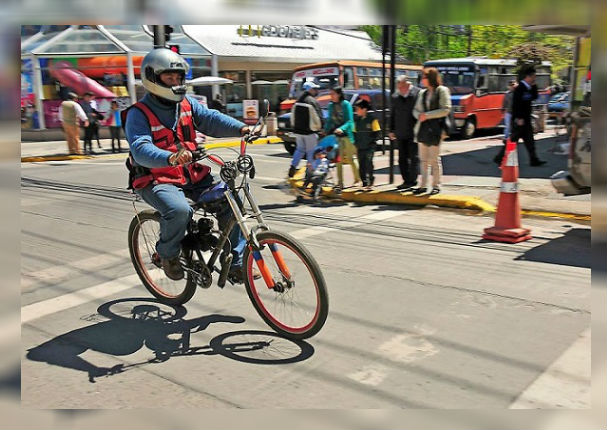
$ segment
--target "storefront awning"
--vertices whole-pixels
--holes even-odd
[[[308,63],[339,60],[381,60],[381,49],[363,32],[349,32],[329,31],[324,29],[307,26],[290,26],[260,25],[245,26],[233,25],[184,25],[184,32],[211,53],[218,56],[225,61],[232,59],[235,61],[247,59],[258,62],[277,62]]]

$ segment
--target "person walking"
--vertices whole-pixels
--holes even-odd
[[[117,101],[111,101],[111,107],[108,118],[107,123],[109,127],[111,137],[111,141],[112,153],[117,152],[121,152],[120,138],[122,125],[119,107]],[[115,147],[114,141],[116,141],[116,145]]]
[[[528,153],[530,162],[530,166],[540,166],[546,163],[538,158],[533,135],[532,120],[532,103],[538,96],[538,89],[535,83],[536,77],[536,69],[532,66],[527,66],[522,69],[520,74],[521,78],[513,93],[512,108],[512,126],[510,140],[516,143],[522,138]],[[493,160],[500,165],[505,152],[505,144]]]
[[[398,163],[403,182],[396,189],[409,191],[417,185],[417,178],[419,174],[419,168],[418,145],[414,137],[414,127],[417,121],[413,114],[413,110],[420,90],[409,81],[406,76],[402,75],[396,79],[397,90],[391,97],[390,131],[389,136],[390,140],[397,142],[399,154]]]
[[[302,86],[303,92],[293,106],[291,113],[291,124],[293,128],[296,139],[296,148],[292,158],[288,174],[289,178],[293,177],[297,169],[299,163],[305,154],[309,163],[313,160],[313,154],[318,142],[318,131],[322,130],[323,118],[322,112],[320,106],[315,98],[318,94],[318,90],[320,86],[311,81],[305,81]]]
[[[337,86],[330,90],[331,101],[328,106],[328,117],[324,128],[326,134],[336,134],[339,146],[337,166],[338,184],[335,188],[336,193],[340,193],[344,186],[343,175],[343,164],[350,164],[353,172],[354,180],[354,186],[361,182],[359,171],[355,158],[356,154],[356,148],[353,143],[354,141],[353,129],[354,125],[352,105],[345,99],[342,88]]]
[[[422,82],[425,87],[419,94],[412,114],[419,120],[414,129],[419,145],[419,151],[421,162],[421,186],[413,190],[414,195],[428,194],[428,166],[432,171],[432,188],[429,194],[434,195],[440,193],[440,183],[442,172],[442,167],[440,157],[440,144],[447,135],[445,121],[451,110],[451,97],[449,89],[442,85],[440,74],[436,68],[431,67],[424,70],[422,77]]]
[[[505,125],[503,142],[506,143],[510,135],[512,118],[512,111],[513,97],[514,91],[517,87],[517,83],[514,79],[508,82],[508,90],[505,95],[503,102],[502,111],[504,114],[504,125]]]
[[[59,119],[66,135],[66,139],[69,155],[81,155],[82,153],[79,141],[79,120],[83,123],[85,128],[89,125],[88,119],[84,111],[78,102],[78,95],[72,91],[68,95],[68,99],[63,101],[60,106],[59,113]]]
[[[359,99],[354,104],[355,114],[354,143],[356,147],[359,161],[359,172],[364,187],[373,187],[375,178],[374,173],[373,158],[376,147],[376,142],[379,137],[380,126],[378,121],[375,116],[369,113],[371,106],[367,100],[363,99]]]

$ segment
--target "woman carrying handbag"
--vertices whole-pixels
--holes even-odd
[[[413,112],[414,117],[418,119],[414,131],[418,141],[421,170],[421,186],[413,191],[414,195],[428,194],[433,195],[440,193],[440,182],[442,171],[440,156],[440,144],[447,135],[446,120],[451,110],[451,98],[449,89],[442,85],[440,74],[436,68],[426,68],[422,76],[422,83],[425,87],[419,94]],[[432,189],[428,191],[428,166],[432,168]]]

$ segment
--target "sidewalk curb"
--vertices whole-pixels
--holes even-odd
[[[69,160],[86,159],[101,157],[110,157],[118,155],[120,159],[122,154],[114,154],[111,153],[107,154],[99,154],[98,156],[84,155],[63,155],[41,156],[29,156],[21,157],[21,163],[30,162],[61,161]],[[236,140],[232,140],[223,142],[209,143],[204,145],[206,149],[210,149],[234,147],[241,145],[240,139]],[[261,138],[250,144],[254,145],[258,145],[282,143],[283,139],[274,136],[270,136],[265,138]]]
[[[330,187],[323,187],[322,195],[347,201],[368,204],[395,204],[425,206],[430,205],[452,208],[475,210],[490,214],[496,212],[496,207],[475,196],[451,195],[419,196],[414,196],[409,193],[405,193],[396,191],[386,191],[374,190],[370,191],[356,190],[343,190],[341,195],[334,193]],[[591,216],[582,214],[550,212],[522,209],[520,215],[532,217],[562,218],[580,221],[591,221]],[[303,179],[305,172],[305,168],[302,168],[291,178],[288,181],[291,187],[300,189],[303,185]]]
[[[90,159],[94,157],[90,155],[55,155],[51,156],[31,156],[21,157],[21,163],[30,162],[35,162],[56,161],[74,160],[83,159]]]

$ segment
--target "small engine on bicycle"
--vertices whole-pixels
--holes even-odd
[[[219,238],[213,233],[214,221],[212,218],[206,217],[202,217],[196,220],[192,219],[186,235],[182,241],[182,247],[193,250],[198,247],[201,251],[205,252],[215,248],[219,242]]]

